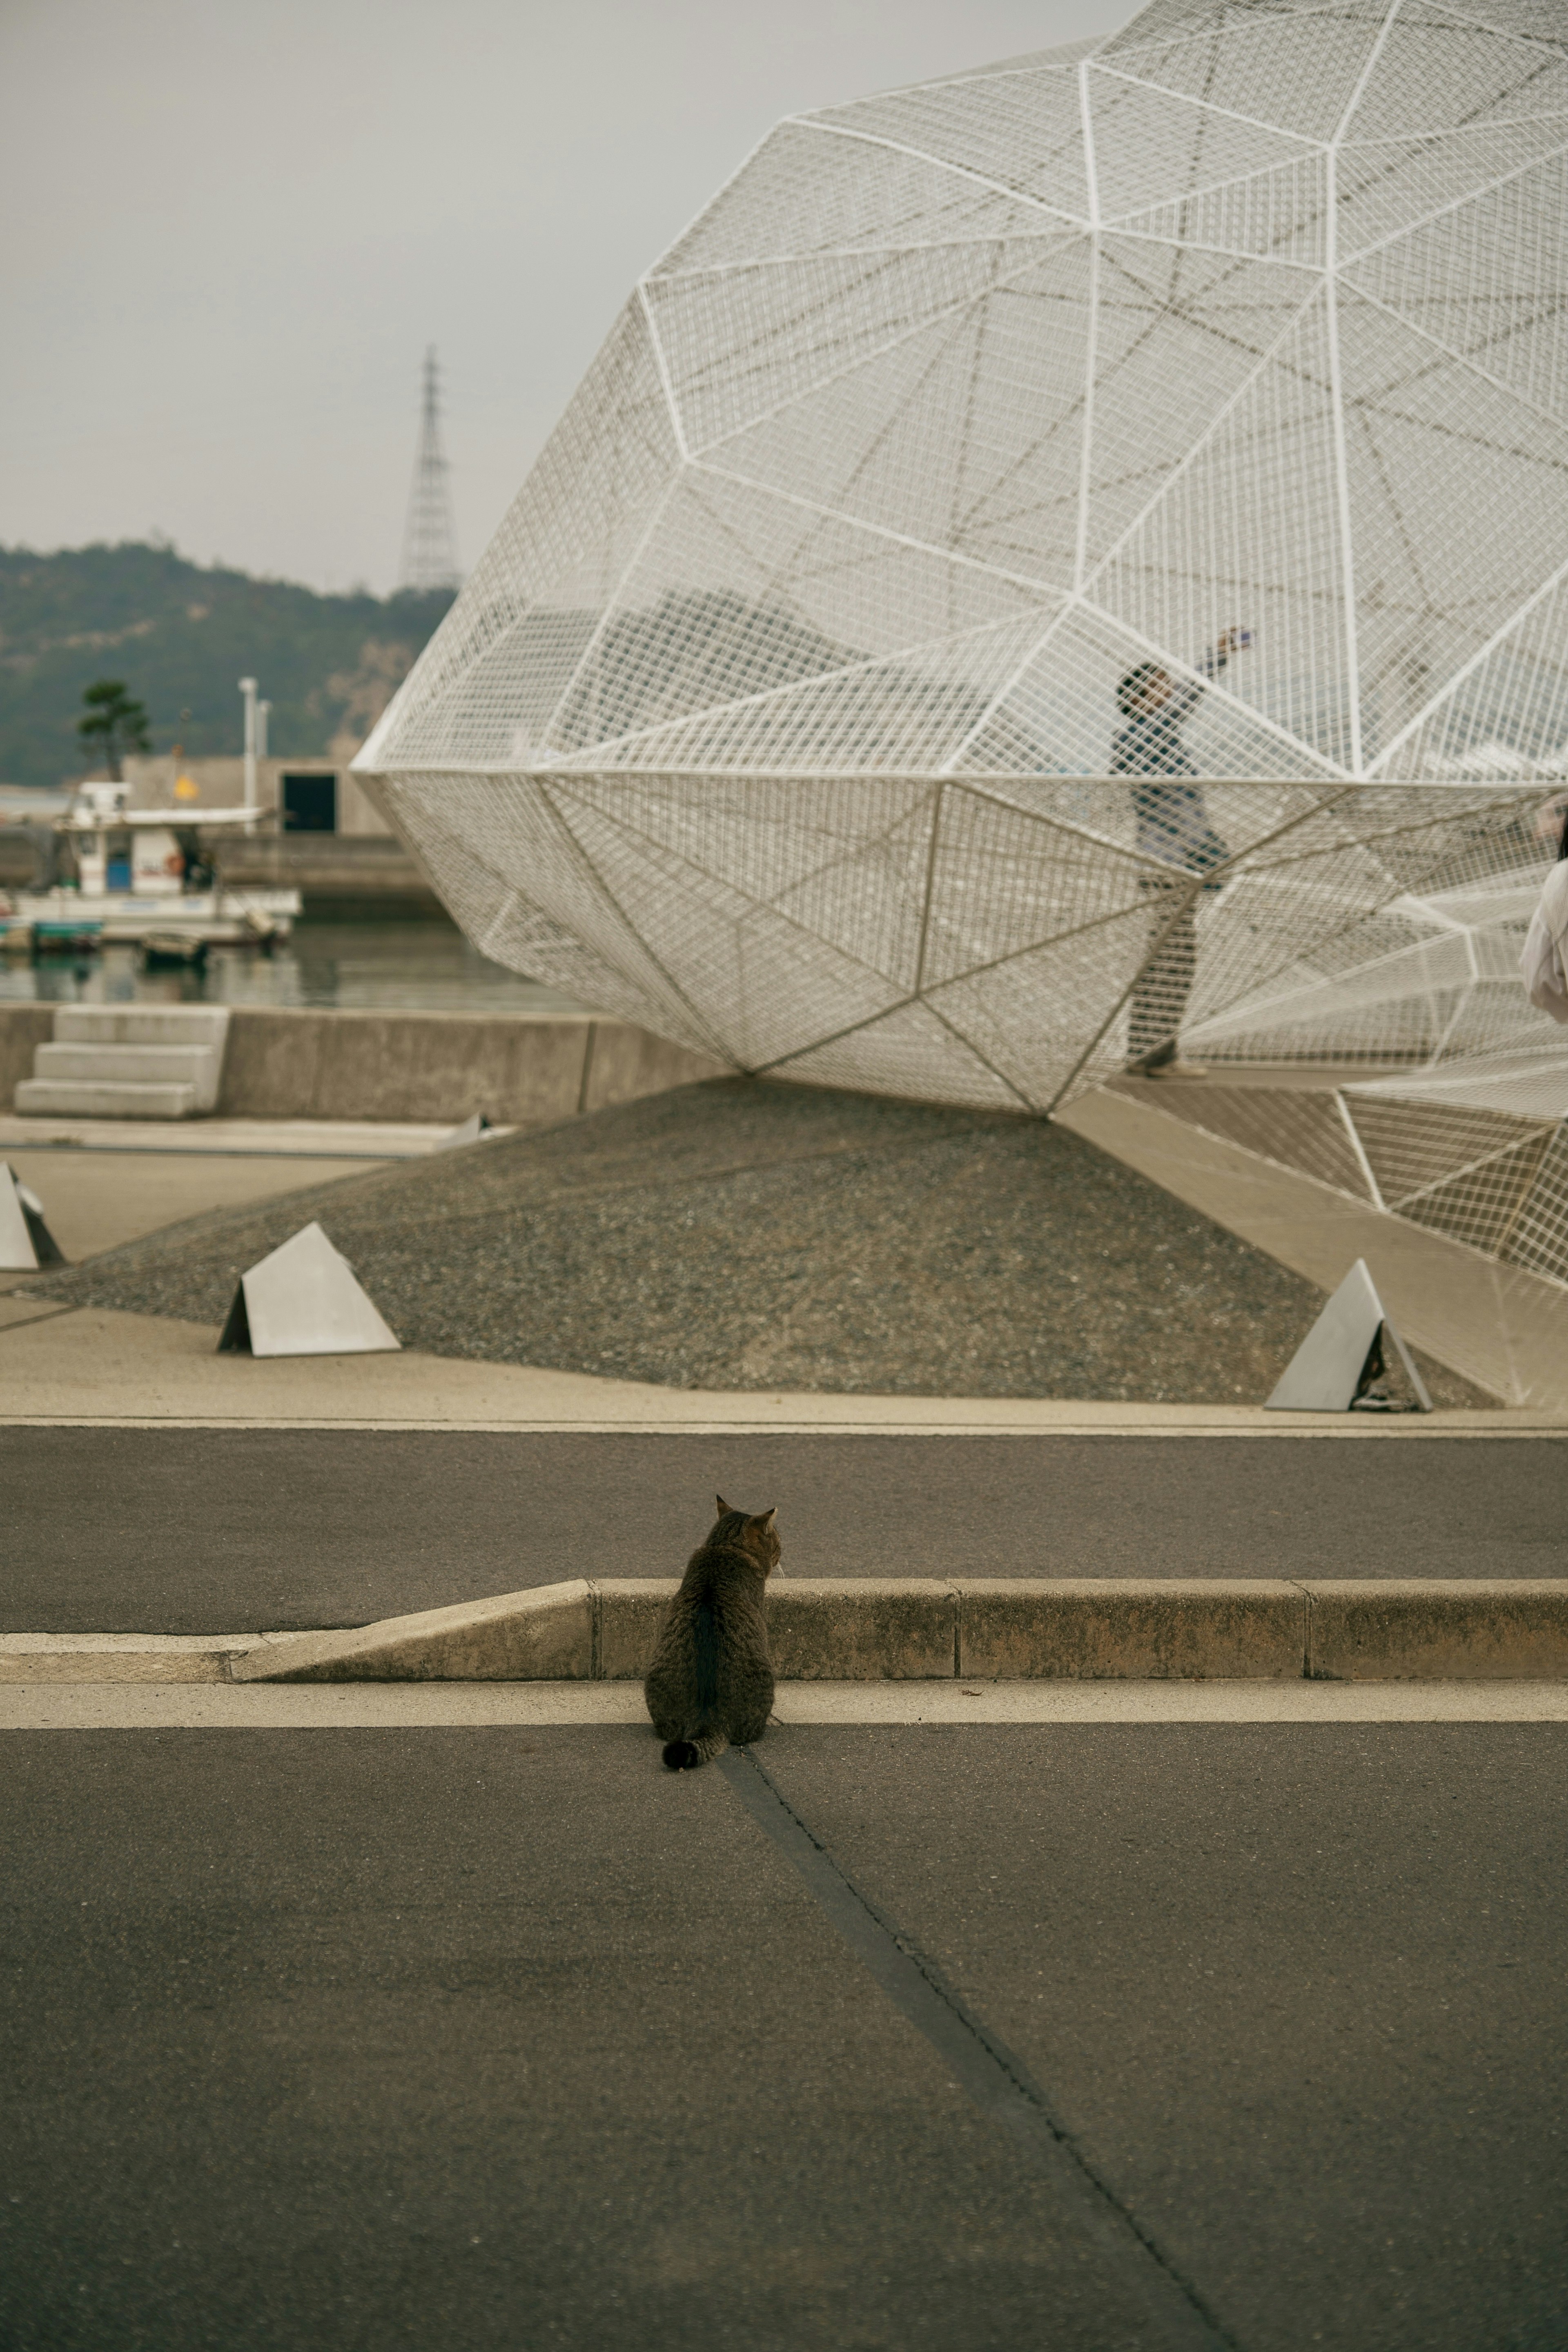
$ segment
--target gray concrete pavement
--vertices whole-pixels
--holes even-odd
[[[1560,1963],[1568,1910],[1560,1861],[1566,1830],[1563,1730],[1366,1727],[1331,1732],[1266,1727],[1025,1734],[1001,1729],[792,1736],[758,1755],[841,1866],[939,1967],[1042,2086],[1088,2161],[1205,2294],[1237,2343],[1248,2347],[1545,2352],[1568,2341],[1568,2069]]]
[[[0,2254],[0,2335],[10,2347],[226,2347],[616,2346],[626,2347],[1024,2345],[1049,2313],[1056,2343],[1073,2348],[1147,2342],[1144,2280],[1088,2242],[1076,2214],[972,2111],[931,2050],[847,1957],[810,1895],[713,1774],[679,1788],[660,1774],[652,1740],[586,1733],[343,1737],[157,1736],[8,1744],[16,1885],[5,2035],[9,2199]]]
[[[4,1742],[8,1787],[0,2338],[18,2352],[505,2346],[815,2352],[842,2346],[1104,2352],[1190,2340],[1195,2306],[1242,2352],[1556,2352],[1568,2304],[1560,1952],[1567,1923],[1561,1726],[787,1727],[757,1750],[781,1791],[932,1981],[953,1995],[1103,2183],[1111,2227],[1095,2231],[1080,2173],[977,2105],[721,1773],[664,1777],[650,1734],[625,1727],[13,1734]]]
[[[779,1507],[787,1569],[803,1575],[1549,1577],[1563,1573],[1563,1438],[1429,1438],[1415,1444],[1300,1444],[1239,1438],[605,1434],[10,1428],[1,1433],[5,1475],[0,1485],[0,1632],[236,1632],[348,1624],[573,1577],[677,1574],[704,1532],[715,1489],[748,1507]]]

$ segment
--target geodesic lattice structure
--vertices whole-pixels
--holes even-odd
[[[1175,1115],[1368,1202],[1532,1273],[1568,1282],[1568,1054],[1561,1029],[1530,1005],[1520,982],[1520,951],[1539,896],[1541,872],[1401,898],[1311,951],[1255,992],[1184,1033],[1188,1050],[1202,1056],[1212,1083],[1161,1097]]]
[[[1536,865],[1521,812],[1568,755],[1568,31],[1554,0],[1155,1],[1114,37],[783,122],[637,289],[495,540],[359,761],[465,929],[489,955],[743,1068],[918,1096],[1047,1110],[1159,1032],[1211,1020],[1396,898]],[[1126,767],[1206,778],[1203,863],[1152,839]],[[1191,708],[1154,759],[1127,752],[1117,684],[1152,664]],[[1234,625],[1253,644],[1212,677],[1204,652]]]
[[[1367,919],[1310,950],[1297,962],[1211,1018],[1186,1024],[1183,1044],[1206,1065],[1309,1062],[1415,1064],[1433,1072],[1480,1057],[1516,1060],[1540,1051],[1559,1072],[1568,1111],[1568,1053],[1554,1024],[1530,1004],[1521,982],[1520,959],[1545,870],[1523,869],[1519,874],[1394,899]]]

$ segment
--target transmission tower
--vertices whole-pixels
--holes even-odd
[[[447,463],[441,446],[437,360],[435,346],[428,347],[423,367],[423,395],[419,439],[405,534],[399,585],[419,592],[458,587],[461,577],[457,557]]]

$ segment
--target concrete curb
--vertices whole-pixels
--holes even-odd
[[[228,1683],[232,1660],[280,1637],[252,1633],[180,1636],[130,1634],[13,1633],[0,1636],[0,1685],[85,1683]]]
[[[1446,1679],[1557,1679],[1568,1677],[1568,1580],[1497,1580],[1473,1585],[1426,1580],[1367,1580],[1310,1582],[1310,1671],[1316,1679],[1349,1681]]]
[[[997,1580],[790,1579],[769,1588],[768,1613],[775,1668],[781,1682],[981,1679],[1568,1680],[1568,1579],[1487,1580]],[[646,1671],[674,1579],[568,1582],[382,1622],[361,1629],[276,1639],[227,1661],[234,1682],[634,1680]]]

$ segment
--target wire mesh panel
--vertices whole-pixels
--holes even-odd
[[[938,1098],[1046,1111],[1115,1072],[1185,1048],[1215,1060],[1359,1061],[1437,1076],[1547,1054],[1514,967],[1544,855],[1534,817],[1568,760],[1568,22],[1543,0],[1489,0],[1485,12],[1417,0],[1155,0],[1112,37],[826,109],[783,122],[638,285],[475,573],[359,759],[457,915],[489,954],[744,1068]],[[1296,1110],[1290,1148],[1375,1189],[1380,1164],[1415,1214],[1542,1267],[1564,1223],[1555,1111],[1390,1095],[1364,1112]],[[1262,1098],[1227,1115],[1261,1134]]]

